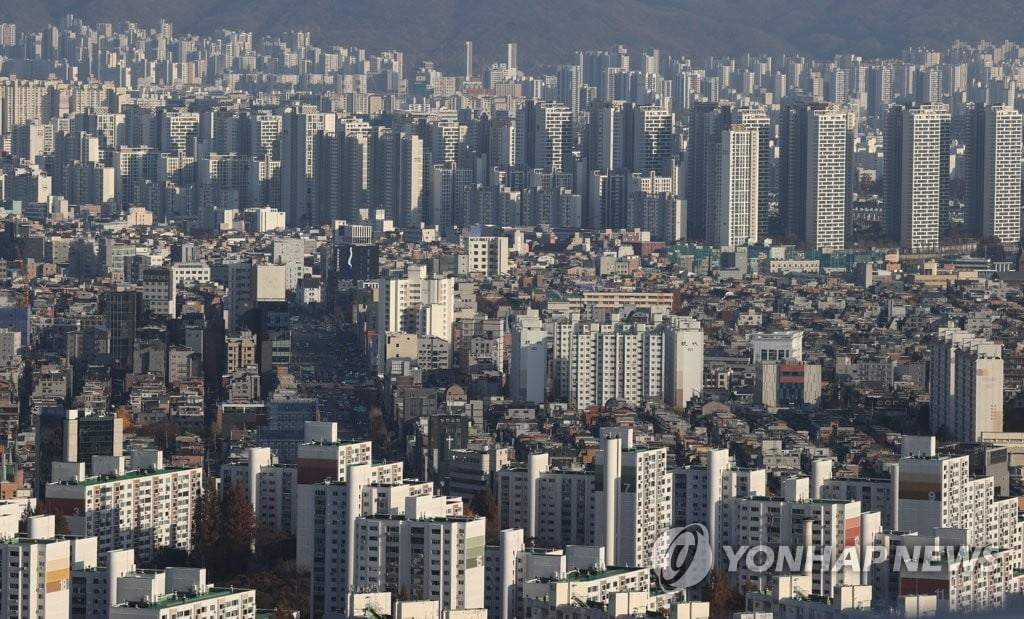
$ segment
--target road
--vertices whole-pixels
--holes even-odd
[[[368,364],[358,347],[350,325],[338,323],[334,317],[312,310],[304,310],[294,316],[292,323],[292,358],[291,371],[296,378],[302,395],[318,399],[322,420],[338,422],[340,435],[346,438],[364,438],[369,436],[367,413],[370,407],[381,404],[381,394],[372,374],[367,371]]]

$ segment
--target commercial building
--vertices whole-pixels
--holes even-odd
[[[759,401],[771,411],[781,407],[790,407],[804,405],[814,405],[819,403],[822,389],[820,365],[781,360],[773,362],[759,362],[757,366],[759,391]]]
[[[755,333],[751,335],[749,341],[750,345],[752,362],[771,362],[788,360],[803,361],[803,343],[804,333],[800,331],[785,331],[773,333]]]

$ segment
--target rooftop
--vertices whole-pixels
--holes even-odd
[[[143,469],[128,471],[124,474],[119,476],[111,475],[99,475],[76,481],[53,482],[57,485],[70,485],[89,486],[112,482],[136,479],[172,473],[183,472],[192,470],[201,471],[201,469],[194,467],[170,467],[161,469]]]
[[[153,601],[136,601],[123,603],[120,607],[131,608],[146,608],[161,609],[172,608],[176,606],[248,592],[256,593],[251,589],[209,587],[204,593],[196,594],[176,592],[165,595]]]

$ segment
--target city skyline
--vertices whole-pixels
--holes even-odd
[[[330,37],[330,10],[320,31],[286,28],[310,7],[280,18],[281,33],[214,28],[196,36],[172,23],[89,22],[70,15],[37,32],[0,20],[0,615],[30,619],[536,618],[835,619],[871,614],[911,618],[1013,610],[1024,596],[1024,119],[1024,42],[908,46],[888,56],[767,52],[679,56],[650,28],[649,44],[623,38],[578,48],[540,65],[536,42],[490,29],[456,37],[430,33],[459,56],[436,65],[407,50],[339,46]],[[685,17],[690,6],[631,1],[593,14]],[[736,0],[720,10],[751,9],[733,28],[777,5]],[[449,19],[454,27],[479,13],[469,6]],[[809,9],[802,24],[811,29],[825,14]]]

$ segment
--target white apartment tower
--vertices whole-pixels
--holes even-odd
[[[673,495],[672,518],[673,526],[681,527],[694,523],[702,524],[707,527],[712,544],[721,539],[720,516],[723,500],[754,495],[759,496],[766,494],[767,474],[766,469],[741,469],[732,465],[728,449],[713,449],[708,451],[704,465],[676,467],[672,472]]]
[[[297,556],[298,564],[311,569],[311,610],[315,616],[344,611],[350,593],[358,589],[397,590],[405,588],[418,599],[438,600],[445,609],[483,608],[484,604],[484,566],[485,518],[463,516],[461,499],[433,495],[432,483],[398,482],[392,479],[391,465],[354,464],[349,466],[344,481],[299,486]]]
[[[631,428],[601,428],[600,449],[593,470],[561,470],[551,468],[548,453],[530,453],[525,467],[505,468],[496,473],[496,489],[504,527],[524,529],[527,539],[537,544],[604,546],[608,565],[623,566],[649,566],[651,546],[660,534],[672,526],[672,476],[667,466],[668,453],[665,447],[649,448],[635,445]]]
[[[939,103],[914,107],[893,106],[886,116],[885,147],[885,175],[884,200],[890,231],[904,250],[923,250],[937,246],[942,225],[942,216],[948,211],[949,189],[949,176],[950,114],[947,106]]]
[[[916,531],[924,535],[934,535],[952,540],[965,540],[968,545],[1013,549],[1020,561],[1021,546],[1016,497],[1002,498],[996,496],[994,477],[972,475],[970,455],[946,455],[937,453],[935,438],[906,436],[893,486],[898,498],[898,527],[904,531]]]
[[[708,236],[711,243],[720,246],[732,246],[745,245],[757,240],[758,228],[759,164],[758,131],[735,125],[723,130],[719,146],[717,195],[708,214]]]
[[[28,529],[24,535],[16,535],[19,516],[6,514],[2,515],[5,538],[0,544],[0,595],[4,596],[0,604],[0,616],[22,619],[42,619],[71,616],[71,568],[90,569],[96,566],[97,552],[95,538],[70,539],[57,537],[55,533],[55,517],[50,515],[36,515],[28,519]]]
[[[513,78],[514,78],[518,69],[518,54],[517,43],[513,42],[507,43],[507,57],[506,64],[509,72]]]
[[[148,561],[158,549],[167,547],[188,550],[192,547],[193,515],[202,491],[202,468],[175,469],[163,467],[161,452],[133,452],[132,461],[137,470],[126,471],[124,456],[93,456],[93,477],[84,476],[84,463],[57,463],[54,467],[54,478],[60,480],[47,485],[46,500],[65,512],[72,534],[98,537],[98,549],[102,557],[108,550],[134,548],[141,560]]]
[[[673,160],[673,135],[675,118],[672,112],[660,106],[649,105],[633,107],[632,112],[631,172],[654,173],[667,176],[671,174],[671,168]]]
[[[953,328],[941,328],[934,340],[932,348],[930,393],[931,409],[931,433],[962,442],[977,442],[985,432],[1001,432],[1003,428],[1003,391],[1004,371],[1001,345],[981,338],[969,332]]]
[[[1010,106],[985,106],[977,103],[968,113],[967,167],[966,174],[967,187],[966,194],[968,210],[967,219],[974,233],[981,238],[997,237],[1004,246],[1015,246],[1021,239],[1021,188],[1022,114]]]
[[[592,104],[590,110],[590,122],[587,135],[589,164],[592,170],[618,170],[624,168],[624,141],[626,132],[624,127],[625,113],[624,115],[625,101],[599,101]]]
[[[445,497],[422,496],[407,498],[404,517],[367,515],[356,520],[357,547],[355,587],[359,588],[400,589],[405,587],[414,598],[439,601],[441,607],[448,610],[477,609],[484,607],[484,552],[486,533],[486,519],[478,516],[465,516],[453,513],[454,505]]]
[[[601,323],[574,319],[556,325],[554,351],[555,397],[578,409],[603,405],[613,399],[638,405],[649,401],[662,402],[675,406],[683,406],[702,389],[703,355],[703,335],[696,321],[676,318],[656,324],[618,319],[617,315],[609,321]]]
[[[646,566],[650,564],[651,549],[656,539],[672,525],[672,477],[667,468],[667,448],[640,448],[634,445],[631,429],[603,428],[601,435],[602,450],[598,455],[594,476],[595,486],[594,498],[596,521],[596,541],[604,544],[608,564],[618,566]]]
[[[768,236],[769,210],[772,202],[773,166],[773,148],[772,141],[773,127],[772,122],[766,110],[761,107],[745,107],[735,110],[736,122],[747,128],[758,132],[758,173],[759,177],[758,198],[758,239],[762,239]]]
[[[549,336],[542,320],[535,310],[528,310],[528,314],[516,316],[511,329],[511,343],[509,381],[509,397],[516,402],[542,403],[545,397],[548,365],[547,357]]]
[[[396,224],[405,228],[414,228],[424,221],[425,202],[429,185],[424,167],[424,146],[422,138],[412,133],[403,132],[398,139],[398,186],[397,190],[398,204],[395,210]]]
[[[821,109],[815,109],[808,112],[807,117],[806,169],[805,174],[806,197],[804,231],[804,239],[809,247],[832,249],[843,249],[845,245],[845,229],[848,200],[847,174],[848,164],[847,158],[850,114],[836,105]]]
[[[428,276],[426,266],[415,265],[408,267],[404,275],[394,275],[380,279],[380,297],[378,303],[378,336],[383,344],[388,332],[398,332],[435,337],[452,345],[452,325],[454,321],[454,279],[434,276]],[[380,345],[380,369],[384,368],[386,347]]]
[[[499,277],[507,274],[509,269],[509,255],[508,238],[501,236],[485,237],[471,236],[465,238],[464,243],[465,253],[459,255],[459,274],[482,274],[488,277]]]

